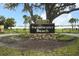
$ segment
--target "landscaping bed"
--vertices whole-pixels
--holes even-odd
[[[2,37],[2,38],[0,38],[0,42],[1,42],[9,46],[12,47],[12,46],[16,48],[21,48],[21,49],[25,49],[26,50],[26,49],[47,49],[48,50],[60,47],[70,44],[75,41],[76,39],[75,37],[72,37],[73,36],[59,35],[59,34],[51,34],[51,33],[50,34],[45,34],[43,33],[43,34],[38,34],[38,33],[37,34],[27,34],[27,35],[26,34],[23,34],[23,35],[22,34],[21,35],[17,35],[17,36],[8,36],[8,37]],[[75,40],[73,41],[73,40]],[[11,46],[11,45],[13,45]]]
[[[74,49],[72,49],[72,47],[70,45],[77,46],[78,49],[78,45],[76,45],[76,43],[78,38],[74,38],[74,40],[71,40],[70,38],[73,38],[73,37],[69,36],[60,35],[60,34],[51,34],[51,33],[50,34],[38,34],[38,33],[37,34],[27,34],[26,36],[25,34],[22,34],[18,36],[8,36],[8,37],[2,37],[0,38],[0,43],[6,44],[5,45],[3,45],[3,47],[0,47],[0,51],[6,51],[3,53],[3,52],[0,53],[0,55],[72,55],[77,52],[76,51],[73,51]],[[73,54],[71,52],[69,52],[69,49],[71,49],[73,53],[74,52]],[[71,54],[67,54],[67,50],[68,50],[69,53],[71,53]],[[41,37],[41,39],[38,38],[37,40],[36,37]],[[34,39],[31,39],[32,35]],[[52,38],[49,39],[50,35]],[[58,38],[61,38],[62,40],[59,39]],[[65,49],[67,47],[67,49]],[[13,50],[12,52],[11,50]],[[61,50],[63,50],[62,52]],[[66,51],[64,52],[64,50]],[[64,39],[66,39],[64,40]],[[76,50],[76,48],[75,49]],[[22,35],[23,35],[23,36]],[[25,35],[25,36],[24,35]],[[47,36],[48,35],[48,36]],[[44,38],[45,38],[45,39]],[[70,40],[69,40],[70,39]],[[67,41],[66,40],[67,40]],[[79,41],[79,40],[78,40]],[[78,44],[78,43],[77,43]],[[66,53],[65,52],[66,52]],[[2,53],[2,54],[1,54]]]

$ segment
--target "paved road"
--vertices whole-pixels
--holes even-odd
[[[79,34],[67,33],[60,33],[60,34],[72,36],[79,37]]]
[[[9,34],[0,34],[0,37],[10,36],[19,35],[21,34],[15,33],[11,33]]]

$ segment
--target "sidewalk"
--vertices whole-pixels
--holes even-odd
[[[60,34],[72,36],[79,37],[79,34],[67,33],[60,33]]]
[[[0,37],[10,36],[19,35],[21,34],[15,33],[12,34],[12,33],[9,34],[0,34]]]

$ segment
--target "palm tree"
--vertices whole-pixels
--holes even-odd
[[[76,26],[76,19],[75,18],[71,18],[69,21],[70,24],[71,22],[72,29],[73,31],[74,24],[74,22]]]
[[[29,16],[23,15],[25,27],[26,28],[27,23],[31,23],[31,18]]]
[[[76,19],[75,25],[77,26],[76,22],[77,24],[79,21],[79,19]],[[77,28],[76,29],[77,31]]]
[[[75,22],[75,29],[78,29],[76,27],[79,20],[79,19],[75,18],[71,18],[74,20],[72,20],[74,24]]]

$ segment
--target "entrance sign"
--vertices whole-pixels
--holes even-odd
[[[55,25],[53,24],[30,24],[30,33],[55,33]]]

